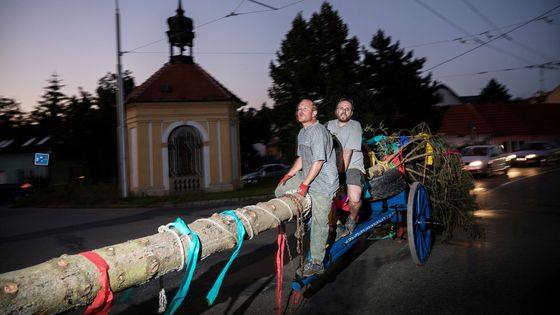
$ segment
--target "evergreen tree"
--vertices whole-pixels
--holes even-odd
[[[96,130],[95,112],[96,110],[95,100],[91,93],[85,91],[79,88],[79,95],[70,97],[69,105],[67,109],[66,120],[67,132],[65,135],[65,150],[67,155],[72,157],[80,166],[87,167],[97,162],[95,159],[97,149],[90,144],[96,141],[98,130]]]
[[[261,143],[265,145],[271,142],[273,136],[273,132],[278,128],[274,121],[273,112],[271,109],[266,107],[266,104],[263,104],[261,110],[257,110],[254,108],[249,108],[239,112],[240,145],[241,147],[242,173],[245,173],[255,169],[255,168],[264,163],[275,163],[280,161],[267,159],[263,160],[253,146],[254,144]]]
[[[18,128],[19,128],[23,125],[25,116],[24,112],[21,109],[20,103],[13,99],[2,97],[0,95],[0,135],[2,135],[0,139],[4,139],[15,136]]]
[[[93,113],[93,119],[96,123],[93,127],[95,136],[88,145],[93,148],[92,153],[89,157],[91,160],[91,166],[93,170],[94,181],[108,182],[116,180],[117,176],[117,139],[116,130],[117,126],[116,99],[117,91],[118,87],[117,82],[117,77],[115,73],[106,73],[98,82],[95,110]],[[134,87],[134,79],[131,72],[127,70],[123,74],[123,83],[125,90],[125,96],[129,94]]]
[[[277,54],[277,61],[270,64],[270,74],[273,80],[273,84],[268,93],[275,102],[274,109],[274,118],[279,127],[276,133],[281,151],[291,160],[295,153],[295,137],[300,127],[294,117],[297,104],[302,98],[307,98],[321,101],[319,120],[324,121],[332,116],[336,100],[341,97],[350,95],[357,90],[357,71],[359,59],[358,40],[354,37],[348,39],[348,29],[332,6],[326,2],[322,4],[320,12],[313,14],[308,23],[299,13],[292,23],[292,28],[287,34],[281,45],[281,49]]]
[[[361,71],[363,80],[363,88],[369,95],[365,96],[371,101],[365,106],[356,107],[355,116],[360,117],[364,122],[376,125],[380,122],[390,129],[397,130],[405,128],[409,129],[421,122],[426,122],[432,126],[434,122],[431,112],[431,106],[437,102],[435,94],[436,86],[431,80],[431,75],[422,76],[421,70],[425,62],[425,58],[413,58],[412,52],[406,52],[399,47],[399,42],[391,43],[391,37],[385,35],[381,29],[373,36],[370,46],[373,51],[366,51]]]
[[[44,88],[45,92],[38,103],[38,104],[31,113],[31,121],[34,123],[39,125],[39,129],[46,133],[54,135],[58,135],[63,131],[62,124],[65,118],[65,112],[68,102],[68,97],[61,91],[64,85],[62,85],[62,81],[56,73],[53,73],[48,81],[47,79],[48,85]]]
[[[508,89],[503,85],[499,84],[493,77],[488,83],[481,91],[479,95],[478,103],[482,103],[509,102],[512,96],[508,93]]]

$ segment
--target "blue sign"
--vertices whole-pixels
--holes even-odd
[[[37,165],[43,166],[47,166],[49,162],[49,154],[43,153],[35,153],[34,164]]]

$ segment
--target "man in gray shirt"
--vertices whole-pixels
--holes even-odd
[[[343,164],[340,171],[345,173],[345,180],[346,188],[348,198],[349,214],[345,224],[338,224],[336,238],[344,237],[352,232],[356,223],[359,210],[361,206],[362,189],[365,178],[365,171],[362,151],[361,149],[363,132],[360,123],[351,119],[353,112],[353,102],[349,99],[342,99],[337,103],[335,114],[337,118],[326,123],[326,127],[336,138],[342,146],[342,156]]]
[[[323,125],[318,122],[317,118],[318,110],[317,105],[308,99],[303,99],[298,105],[296,115],[303,127],[299,132],[297,140],[297,157],[289,171],[280,181],[275,191],[275,196],[281,196],[289,191],[297,190],[298,195],[304,196],[308,193],[311,199],[312,210],[310,248],[310,259],[295,272],[300,276],[305,277],[325,272],[323,262],[325,255],[325,247],[328,235],[328,217],[334,195],[339,186],[338,172],[336,166],[336,159],[331,135]]]

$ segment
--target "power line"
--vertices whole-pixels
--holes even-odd
[[[460,54],[446,60],[428,69],[422,71],[422,72],[426,72],[434,69],[442,65],[452,61],[461,57],[487,44],[499,38],[500,37],[495,37],[479,45]],[[507,35],[520,28],[525,26],[530,23],[538,20],[550,12],[555,10],[560,7],[560,5],[557,6],[534,18],[520,25],[505,33],[503,34]]]
[[[525,49],[546,60],[552,60],[554,59],[550,57],[533,48],[523,44],[522,43],[517,41],[512,37],[505,35],[501,34],[500,35],[500,36],[510,41],[520,47]],[[496,29],[497,27],[494,23],[483,14],[472,4],[467,0],[462,0],[462,2],[466,5],[474,12],[486,22],[487,24]],[[492,35],[487,35],[490,36]]]
[[[458,77],[467,76],[479,75],[491,73],[504,72],[519,70],[534,69],[536,68],[552,70],[560,70],[560,61],[555,62],[550,62],[539,64],[534,64],[525,66],[510,68],[506,68],[494,70],[482,71],[472,73],[456,74],[437,76],[440,78]]]
[[[418,3],[427,10],[431,12],[438,17],[443,20],[448,24],[452,26],[467,35],[470,35],[469,32],[464,29],[431,7],[424,3],[420,0],[416,0],[417,4]],[[488,47],[500,52],[504,54],[522,61],[526,63],[532,63],[532,62],[524,58],[518,56],[509,52],[490,45]],[[472,36],[472,39],[476,42],[480,44],[485,43],[481,39],[475,36]],[[486,44],[490,43],[488,41]]]
[[[508,29],[508,28],[517,26],[523,24],[523,22],[516,23],[487,30],[477,34],[467,34],[467,37],[461,37],[424,43],[411,45],[407,46],[403,46],[403,48],[408,49],[419,47],[427,46],[445,43],[450,42],[454,42],[466,43],[470,40],[475,36],[486,36],[490,38],[494,36],[490,32],[496,32],[500,34],[495,36],[503,36],[504,32],[499,32],[504,29]],[[552,16],[560,14],[560,13],[554,13],[556,14],[551,14],[543,17],[539,19],[544,21],[546,23],[552,25],[560,25],[553,23],[554,19],[550,18]]]
[[[302,2],[306,0],[300,0],[294,1],[283,6],[276,8],[257,1],[249,0],[242,0],[233,11],[223,16],[196,26],[194,28],[195,30],[207,25],[211,24],[230,17],[251,14],[280,10],[297,4]],[[249,1],[259,5],[267,7],[269,9],[246,12],[236,12],[241,6],[245,1]],[[148,43],[127,51],[123,51],[122,53],[130,53],[134,52],[139,49],[158,43],[165,40],[165,38],[161,38],[161,39],[154,41]]]

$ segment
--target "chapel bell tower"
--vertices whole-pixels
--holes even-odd
[[[167,33],[170,45],[170,63],[193,63],[192,48],[195,35],[193,31],[193,20],[184,16],[184,11],[182,8],[182,1],[178,0],[178,7],[176,11],[176,15],[168,18],[167,21],[169,29],[166,33]],[[188,55],[184,55],[185,46],[189,47]],[[179,52],[177,55],[174,51],[174,47],[178,48]]]

